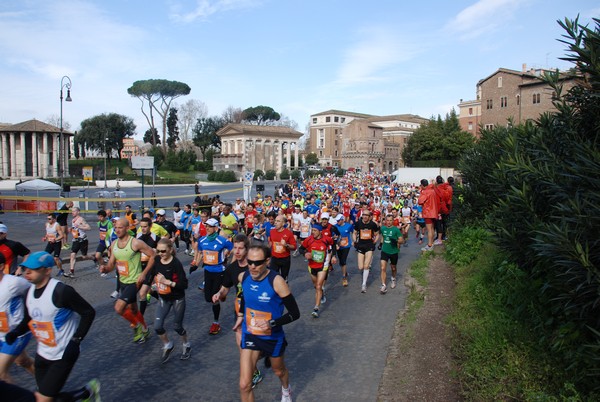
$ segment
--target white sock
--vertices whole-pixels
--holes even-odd
[[[163,349],[169,349],[173,348],[173,344],[170,340],[169,342],[163,345]]]
[[[183,343],[183,346],[184,348],[192,346],[191,345],[191,343],[189,342],[185,342],[187,343]]]
[[[366,269],[364,269],[363,272],[363,280],[362,285],[365,286],[366,286],[368,277],[370,270]]]

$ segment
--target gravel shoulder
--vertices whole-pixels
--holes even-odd
[[[455,367],[451,352],[451,335],[449,326],[446,322],[446,318],[451,311],[453,305],[455,282],[452,270],[440,255],[430,259],[427,275],[428,283],[426,288],[417,291],[423,292],[424,302],[416,314],[416,319],[408,319],[407,310],[400,312],[389,347],[386,365],[379,387],[377,401],[461,401],[459,385],[454,376]]]

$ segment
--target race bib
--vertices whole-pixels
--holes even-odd
[[[50,242],[54,242],[56,239],[56,235],[54,234],[47,234],[46,237],[47,241]]]
[[[301,226],[299,221],[294,221],[293,224],[293,229],[294,231],[298,231],[300,230],[300,226]]]
[[[106,234],[108,233],[104,231],[100,231],[99,233],[99,237],[100,241],[104,241],[106,238]]]
[[[6,313],[7,312],[0,312],[0,332],[3,333],[7,333],[9,332],[8,317]]]
[[[370,240],[372,237],[372,231],[369,229],[361,229],[360,232],[360,239],[363,240]]]
[[[264,320],[269,321],[272,319],[272,314],[268,312],[259,311],[250,308],[246,308],[246,315],[245,313],[246,321],[246,326],[249,333],[256,335],[271,335],[271,329],[269,326],[266,330],[261,329],[256,326],[256,321],[260,319],[260,320]]]
[[[274,252],[280,254],[284,253],[287,247],[279,243],[274,243]]]
[[[219,253],[216,251],[208,250],[204,250],[203,253],[203,260],[204,264],[213,265],[217,265],[219,262]]]
[[[403,223],[406,224],[410,224],[410,217],[403,217]]]
[[[339,241],[339,245],[340,247],[344,247],[348,246],[349,242],[347,237],[341,237]]]
[[[48,346],[53,347],[57,346],[55,337],[55,333],[51,322],[43,322],[31,320],[28,325],[32,333],[40,343]]]
[[[304,224],[306,225],[301,225],[300,231],[302,232],[300,233],[306,234],[310,232],[310,225]]]
[[[78,239],[79,237],[79,232],[77,228],[72,228],[71,231],[72,235],[74,239]]]
[[[154,280],[156,287],[158,293],[162,295],[166,295],[171,293],[171,287],[169,286],[158,282],[158,278],[156,277],[155,276]]]
[[[315,262],[320,263],[324,262],[326,254],[325,251],[316,250],[312,250],[311,253],[311,259]]]
[[[116,263],[116,267],[118,272],[120,276],[126,277],[129,276],[129,272],[128,261],[123,261],[117,260]]]

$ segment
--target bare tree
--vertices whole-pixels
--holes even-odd
[[[279,120],[274,122],[272,125],[276,126],[280,126],[289,127],[296,131],[298,130],[298,126],[297,122],[296,122],[287,116],[283,114],[281,114]]]
[[[181,142],[187,143],[190,139],[190,134],[197,120],[208,116],[208,109],[205,103],[196,99],[190,99],[182,105],[178,107],[179,131]]]
[[[236,108],[230,105],[224,110],[222,114],[222,118],[226,124],[230,123],[234,123],[238,124],[242,122],[243,118],[243,112],[241,108]]]
[[[52,115],[48,116],[45,121],[45,122],[58,128],[60,128],[60,116],[56,115]],[[71,127],[70,123],[66,121],[63,120],[63,130],[68,131],[70,131]]]

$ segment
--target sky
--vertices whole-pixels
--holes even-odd
[[[0,8],[0,123],[16,124],[33,118],[43,121],[60,116],[61,78],[70,77],[72,102],[63,102],[63,120],[75,131],[85,119],[104,113],[118,113],[131,117],[137,125],[136,138],[141,139],[148,126],[138,99],[129,95],[126,90],[137,80],[162,79],[184,82],[192,88],[190,94],[174,101],[181,104],[190,99],[205,102],[210,116],[219,115],[229,106],[244,109],[252,106],[267,105],[296,122],[299,131],[305,132],[311,114],[333,109],[377,115],[414,114],[427,118],[447,113],[462,100],[475,99],[476,83],[501,68],[521,70],[523,63],[529,68],[571,68],[571,64],[558,59],[566,54],[566,45],[558,41],[564,33],[557,21],[580,16],[580,22],[587,23],[600,16],[600,3],[588,0],[432,0],[428,1],[376,0],[371,2],[347,0],[1,0]]]

